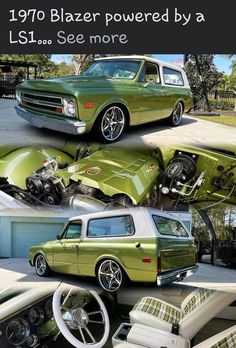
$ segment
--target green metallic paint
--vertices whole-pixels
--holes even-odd
[[[131,80],[120,80],[107,77],[75,76],[71,76],[41,80],[27,80],[17,87],[17,91],[28,92],[37,92],[43,95],[53,95],[63,97],[73,97],[77,102],[77,116],[73,119],[79,119],[86,122],[86,132],[90,131],[99,115],[108,105],[115,104],[123,105],[127,111],[130,125],[136,125],[153,121],[170,116],[171,112],[178,101],[182,102],[184,106],[184,110],[187,111],[192,107],[192,95],[189,88],[181,88],[173,86],[169,86],[153,83],[147,84],[139,81],[141,72],[146,61],[142,60],[139,71],[135,79]],[[59,115],[55,112],[37,108],[37,112],[33,107],[27,106],[23,106],[27,109],[38,114],[47,115],[50,117],[54,117],[59,119],[64,118],[72,119],[63,115]],[[84,108],[85,103],[95,103],[94,108]]]
[[[65,185],[68,185],[70,181],[81,182],[85,185],[99,189],[105,194],[109,196],[112,196],[123,193],[130,197],[133,203],[136,204],[145,199],[155,184],[157,176],[160,174],[159,166],[157,160],[149,156],[143,155],[133,150],[126,150],[125,152],[116,148],[106,148],[91,154],[91,155],[71,164],[68,168],[56,171],[56,175],[64,180]],[[89,174],[89,168],[97,168],[99,172],[97,175]]]
[[[226,203],[236,205],[236,195],[234,194],[226,199],[225,198],[230,194],[230,190],[226,189],[222,189],[216,190],[216,188],[213,184],[213,178],[222,176],[222,171],[219,170],[220,167],[224,167],[224,170],[228,171],[229,176],[228,174],[225,178],[227,186],[231,187],[236,186],[236,147],[233,145],[228,147],[227,151],[222,149],[218,147],[210,148],[204,148],[181,145],[177,145],[174,147],[164,146],[164,145],[160,147],[161,152],[158,154],[157,158],[162,161],[165,167],[174,156],[177,151],[185,152],[190,154],[194,154],[198,156],[197,164],[197,168],[196,172],[195,177],[199,176],[202,172],[206,172],[204,183],[200,187],[197,192],[194,198],[194,202],[198,201],[204,205],[206,201],[216,200],[220,200],[225,199],[225,204]]]
[[[62,151],[53,148],[42,146],[26,146],[28,147],[16,148],[7,148],[7,151],[2,148],[0,150],[0,177],[8,177],[11,182],[12,183],[24,189],[26,188],[25,183],[25,179],[33,173],[37,168],[41,167],[46,159],[57,158],[58,161],[64,161],[68,163],[68,164],[72,162],[73,158],[68,154]]]
[[[236,197],[235,193],[228,197],[231,189],[236,186],[236,177],[235,156],[236,150],[233,145],[227,148],[227,152],[223,153],[219,147],[211,148],[201,148],[182,145],[168,146],[161,145],[157,153],[153,153],[151,149],[128,149],[107,147],[99,149],[97,146],[91,147],[91,154],[78,161],[72,162],[76,152],[76,146],[72,146],[65,148],[66,152],[48,147],[40,146],[16,148],[12,147],[0,147],[0,176],[7,177],[15,184],[22,188],[25,188],[25,179],[41,166],[46,158],[59,157],[68,163],[69,167],[57,171],[55,175],[63,180],[66,187],[71,183],[80,181],[85,185],[99,189],[107,196],[112,197],[121,194],[127,195],[135,205],[140,204],[149,196],[151,192],[158,184],[158,179],[170,161],[178,151],[198,156],[196,170],[195,178],[205,171],[205,180],[195,193],[194,202],[204,206],[208,204],[213,200],[220,200],[225,199],[225,203],[236,204]],[[213,182],[214,178],[218,178],[222,176],[221,166],[227,172],[224,178],[226,188],[217,189]],[[93,175],[88,172],[88,168],[98,168],[98,175]],[[182,188],[183,193],[186,189]]]
[[[190,266],[196,264],[196,250],[193,241],[188,239],[177,240],[179,238],[159,238],[153,237],[145,238],[139,238],[134,236],[133,238],[118,237],[106,238],[87,238],[83,240],[64,240],[51,242],[30,248],[30,261],[33,266],[35,257],[39,253],[46,257],[49,267],[53,270],[57,272],[75,275],[90,276],[96,276],[97,267],[103,260],[110,259],[119,263],[128,276],[130,280],[138,282],[155,282],[157,274],[157,261],[158,255],[161,255],[161,273]],[[144,262],[143,259],[150,259],[152,262]],[[137,248],[135,243],[140,243],[141,247]]]

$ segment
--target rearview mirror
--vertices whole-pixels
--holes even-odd
[[[56,239],[60,241],[61,239],[61,235],[57,235],[56,238]]]

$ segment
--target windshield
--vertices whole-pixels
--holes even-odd
[[[91,66],[85,71],[84,76],[90,76],[97,77],[106,76],[115,79],[124,79],[131,80],[135,78],[139,70],[141,63],[141,61],[135,60],[105,60],[103,61],[97,61],[93,62]]]

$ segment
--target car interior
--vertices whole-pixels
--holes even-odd
[[[9,289],[0,292],[0,346],[4,348],[16,347],[20,348],[33,347],[41,347],[45,348],[56,347],[73,347],[84,348],[89,346],[94,348],[105,347],[126,348],[145,347],[152,348],[175,347],[179,348],[192,347],[196,348],[225,347],[234,347],[236,332],[236,294],[226,293],[208,289],[196,288],[176,283],[159,289],[149,286],[142,288],[125,288],[116,293],[111,294],[103,291],[86,290],[75,286],[61,283],[57,288],[40,290],[36,289],[22,290]]]

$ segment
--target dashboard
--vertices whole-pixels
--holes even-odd
[[[0,348],[10,348],[14,347],[21,348],[34,348],[39,347],[46,348],[52,346],[47,344],[48,336],[47,332],[43,330],[43,326],[51,320],[51,322],[53,317],[52,304],[52,294],[40,300],[18,312],[6,319],[0,322]],[[54,328],[57,326],[53,322]]]

